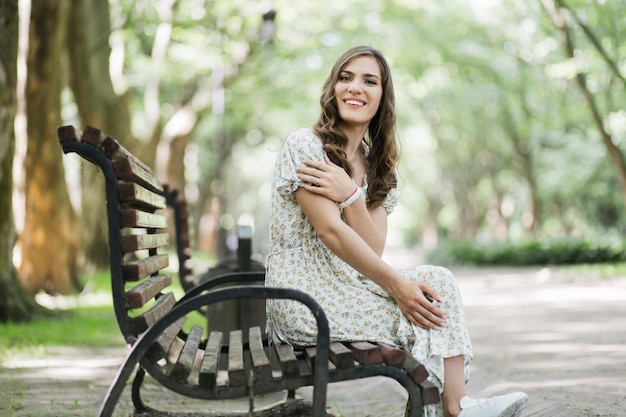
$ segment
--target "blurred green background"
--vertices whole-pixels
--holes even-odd
[[[626,169],[624,155],[626,131],[625,58],[626,0],[451,0],[443,3],[408,0],[351,0],[327,2],[272,0],[109,0],[31,2],[14,0],[3,3],[3,24],[3,98],[1,123],[9,146],[0,147],[3,172],[0,212],[14,214],[0,218],[3,231],[0,285],[10,290],[19,281],[27,293],[76,294],[86,285],[80,278],[106,269],[108,263],[101,176],[76,158],[61,155],[54,133],[58,125],[95,126],[110,134],[149,165],[163,181],[179,188],[192,207],[194,249],[217,262],[234,249],[236,224],[253,224],[255,257],[261,261],[267,251],[269,195],[274,156],[290,130],[315,123],[321,86],[334,60],[351,45],[366,44],[382,50],[391,64],[397,99],[398,136],[402,146],[400,205],[390,219],[388,248],[410,248],[418,261],[510,265],[620,262],[624,260]],[[25,317],[31,306],[10,314],[14,294],[0,290],[2,321]],[[54,264],[60,254],[68,254],[61,264]]]

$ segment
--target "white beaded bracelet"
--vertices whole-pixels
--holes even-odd
[[[360,187],[356,186],[354,191],[350,197],[343,202],[338,204],[339,209],[343,209],[353,204],[361,196],[361,192]]]

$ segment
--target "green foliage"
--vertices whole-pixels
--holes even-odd
[[[624,65],[625,0],[587,2],[582,0],[567,1],[570,28],[577,53],[575,60],[566,56],[561,34],[550,18],[548,6],[563,2],[478,1],[422,2],[403,0],[357,0],[333,2],[321,8],[316,2],[223,0],[181,0],[169,11],[167,2],[110,1],[113,32],[109,40],[122,76],[114,77],[114,85],[129,104],[135,133],[144,139],[151,134],[147,120],[160,119],[164,132],[179,110],[187,106],[199,120],[189,135],[194,145],[188,149],[198,163],[185,163],[185,181],[198,186],[198,207],[193,218],[200,219],[208,198],[220,197],[221,225],[234,223],[243,215],[253,217],[261,236],[265,236],[272,159],[283,138],[294,128],[315,122],[319,111],[319,92],[335,58],[348,47],[362,43],[382,49],[391,64],[396,92],[399,137],[404,153],[399,170],[402,177],[401,230],[405,242],[419,242],[426,230],[439,230],[439,239],[475,239],[479,236],[513,239],[577,235],[601,237],[606,229],[626,230],[624,193],[584,97],[577,85],[577,74],[584,75],[599,106],[599,116],[622,154],[626,129]],[[275,12],[273,40],[264,42],[262,16],[272,8]],[[165,33],[172,34],[161,52],[157,40]],[[158,89],[159,103],[155,106],[148,101]]]
[[[500,242],[478,243],[466,241],[448,241],[441,244],[427,255],[429,262],[441,264],[464,264],[486,266],[490,265],[515,266],[546,265],[562,265],[626,262],[626,243],[622,241],[619,242],[570,238],[556,239],[528,240],[514,243],[510,242]]]

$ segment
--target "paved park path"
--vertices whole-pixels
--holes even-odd
[[[525,390],[530,396],[526,417],[626,417],[626,278],[605,280],[594,277],[563,274],[554,268],[494,269],[452,269],[458,279],[466,306],[467,318],[474,346],[475,359],[472,363],[472,380],[467,388],[472,395],[490,395],[516,390]],[[126,350],[122,348],[104,350],[52,349],[39,356],[30,361],[3,358],[3,367],[0,371],[0,417],[73,417],[94,416]],[[403,415],[405,393],[398,384],[383,377],[330,385],[328,402],[332,412],[345,417],[399,417]],[[147,384],[145,393],[147,402],[155,404],[171,398],[176,409],[192,412],[206,407],[208,403],[177,397],[172,398],[157,385]],[[245,401],[214,403],[214,416],[247,409]],[[126,417],[133,415],[128,387],[115,415]],[[281,395],[270,395],[257,399],[257,406],[262,408],[281,400]],[[298,394],[305,399],[310,396],[310,389],[301,389]]]
[[[626,278],[606,280],[595,277],[576,275],[553,268],[527,268],[518,270],[471,270],[459,271],[459,281],[464,297],[469,325],[474,345],[475,365],[486,375],[492,375],[503,381],[502,388],[521,389],[528,392],[530,399],[528,416],[556,416],[626,417]],[[477,384],[490,390],[501,387],[486,382]],[[541,410],[550,404],[551,412]]]

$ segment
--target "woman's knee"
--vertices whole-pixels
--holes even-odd
[[[437,278],[442,284],[447,285],[452,285],[456,286],[456,280],[454,275],[448,268],[441,266],[435,266],[437,273],[435,274]]]

